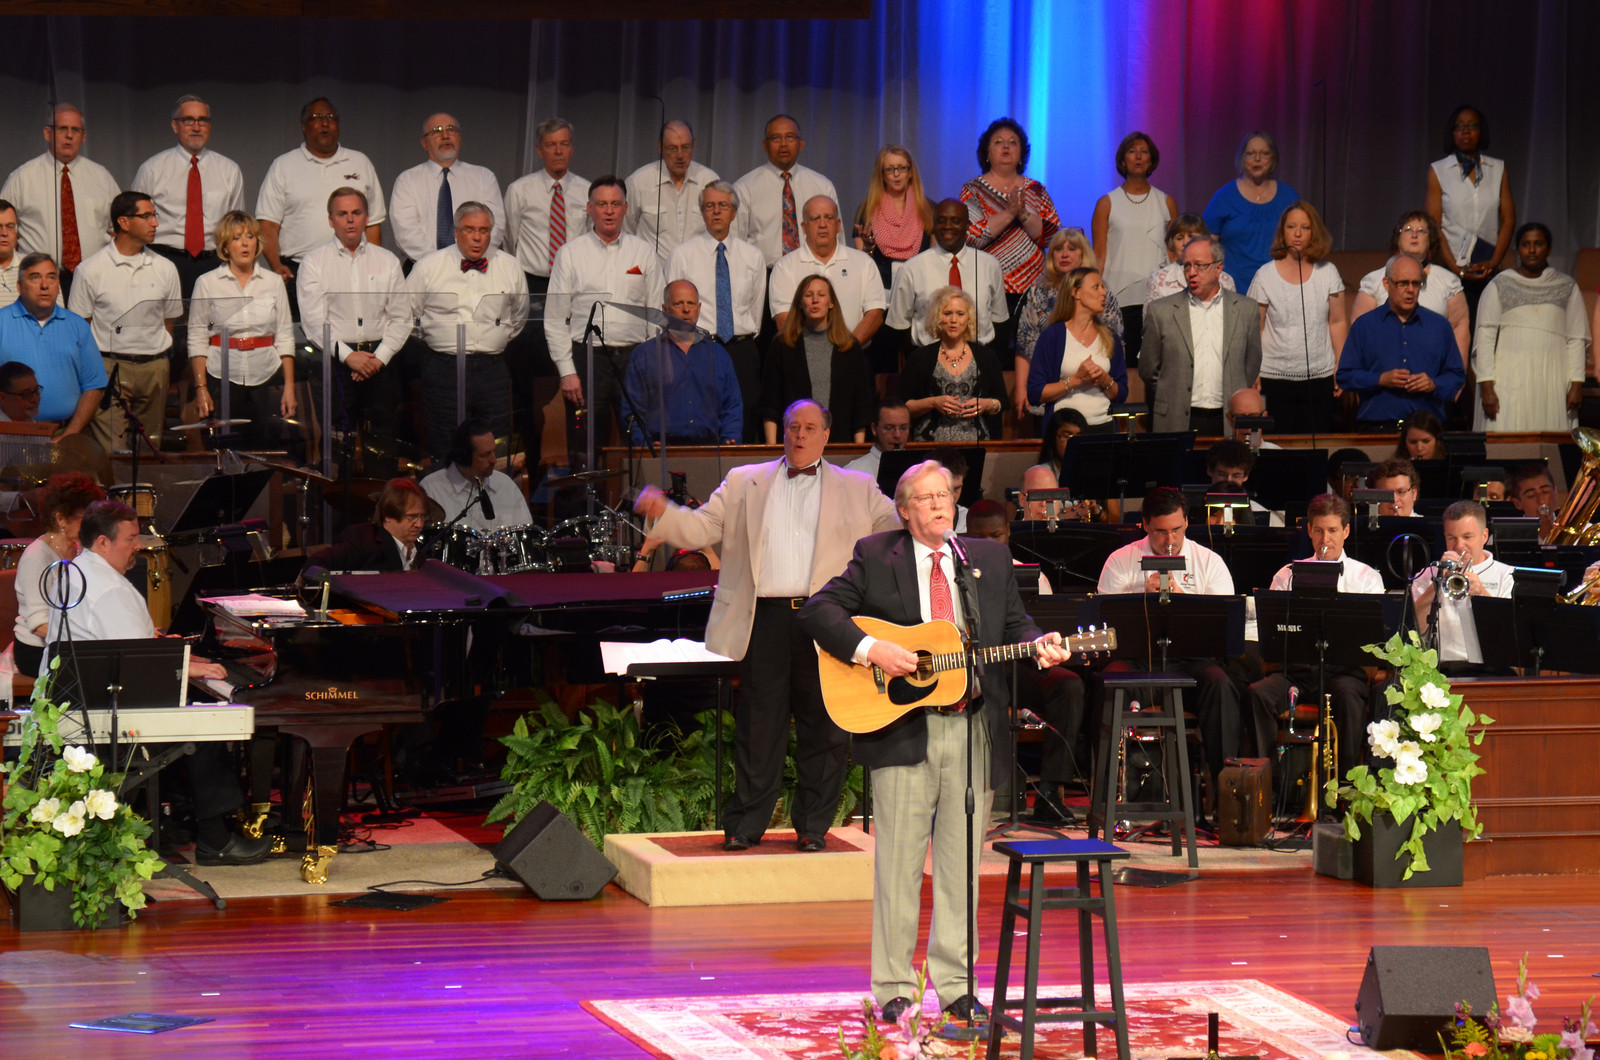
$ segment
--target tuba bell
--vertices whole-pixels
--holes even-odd
[[[1580,426],[1571,433],[1582,453],[1582,463],[1574,479],[1566,501],[1550,526],[1541,529],[1540,542],[1546,545],[1575,545],[1584,546],[1600,544],[1600,523],[1597,519],[1597,511],[1600,507],[1600,431]]]

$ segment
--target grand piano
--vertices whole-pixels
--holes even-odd
[[[267,803],[277,735],[296,736],[310,748],[309,794],[305,802],[312,845],[302,862],[302,877],[312,884],[324,882],[337,846],[348,750],[362,736],[389,726],[422,721],[443,702],[473,694],[473,680],[492,674],[480,691],[497,694],[517,686],[518,660],[498,658],[467,668],[469,636],[505,655],[557,639],[565,658],[598,657],[598,637],[647,640],[702,631],[717,572],[614,574],[527,574],[479,576],[429,561],[413,572],[328,575],[326,616],[318,607],[300,620],[242,619],[211,603],[204,654],[223,660],[238,677],[229,697],[254,706],[256,735],[251,753],[252,803]],[[301,792],[296,779],[285,786],[285,804]]]

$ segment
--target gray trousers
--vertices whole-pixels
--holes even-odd
[[[931,841],[933,853],[933,909],[926,952],[930,980],[943,1007],[967,993],[967,885],[966,876],[967,838],[964,796],[967,780],[967,719],[962,715],[927,715],[927,759],[916,765],[873,768],[872,779],[876,817],[871,976],[872,993],[880,1005],[898,996],[915,1000],[917,968],[914,958],[919,926],[923,868]],[[972,764],[976,809],[972,824],[975,854],[980,854],[993,800],[990,778],[990,734],[982,715],[972,718]],[[978,860],[975,855],[971,880],[974,908],[977,902]]]

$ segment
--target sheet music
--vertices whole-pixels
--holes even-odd
[[[217,605],[236,617],[255,617],[306,618],[306,610],[297,600],[267,596],[262,594],[252,593],[232,596],[204,597],[203,601]]]
[[[689,663],[723,663],[733,661],[726,657],[709,651],[702,641],[679,638],[674,640],[660,639],[647,643],[601,641],[603,665],[607,673],[622,675],[634,664]]]

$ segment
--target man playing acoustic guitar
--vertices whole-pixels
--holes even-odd
[[[944,1008],[958,1019],[987,1014],[967,989],[966,856],[967,719],[962,710],[974,710],[972,769],[976,804],[972,842],[980,848],[992,802],[991,773],[1006,769],[1007,667],[990,662],[967,702],[912,710],[881,729],[854,737],[853,760],[871,768],[877,815],[871,987],[887,1021],[893,1021],[910,1005],[916,982],[913,960],[919,924],[922,869],[931,839],[933,847],[933,911],[927,955],[933,985]],[[916,673],[919,655],[895,642],[866,635],[852,618],[862,616],[907,626],[942,618],[965,630],[967,624],[956,578],[967,579],[979,613],[977,648],[988,649],[1027,639],[1014,653],[1036,655],[1042,667],[1068,661],[1059,633],[1042,634],[1024,611],[1007,547],[987,539],[965,538],[947,544],[955,509],[949,472],[931,459],[908,470],[898,482],[894,503],[907,529],[874,534],[859,541],[847,569],[815,593],[798,614],[802,629],[833,657],[879,668],[890,679]],[[971,570],[953,570],[952,551],[963,549]],[[977,888],[976,858],[970,887]]]

